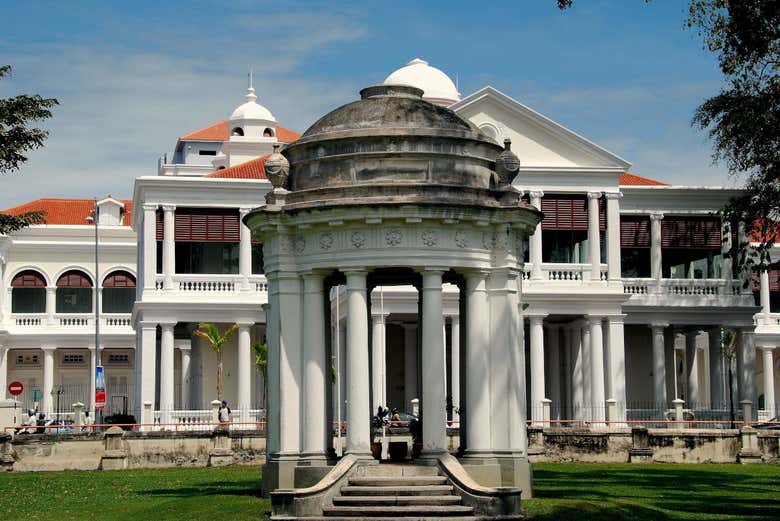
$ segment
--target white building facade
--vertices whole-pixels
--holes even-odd
[[[780,290],[776,270],[749,281],[734,271],[722,253],[733,239],[715,214],[735,192],[723,188],[674,186],[627,173],[631,164],[489,86],[462,98],[448,76],[421,60],[413,60],[385,80],[420,87],[428,100],[452,109],[498,143],[508,139],[521,164],[514,188],[546,215],[528,242],[521,282],[524,308],[522,348],[525,354],[527,417],[535,422],[578,420],[604,425],[613,406],[619,420],[644,419],[680,399],[696,418],[709,419],[728,408],[728,368],[720,347],[723,328],[737,331],[737,357],[733,360],[735,401],[750,400],[761,417],[776,416],[780,357],[774,351],[780,343]],[[259,104],[250,84],[245,101],[228,119],[179,138],[171,162],[162,159],[156,175],[136,178],[132,204],[123,203],[130,220],[100,226],[100,287],[114,270],[132,275],[136,293],[134,305],[101,330],[102,359],[108,381],[110,407],[112,374],[127,386],[117,400],[139,416],[143,403],[150,403],[158,422],[176,422],[180,411],[204,410],[215,397],[216,359],[210,347],[192,333],[201,322],[240,326],[224,350],[225,394],[239,421],[254,421],[267,406],[251,345],[265,340],[267,286],[262,267],[262,246],[242,223],[242,216],[263,203],[271,188],[263,164],[274,147],[296,141],[298,135],[280,126],[271,112]],[[67,312],[57,308],[58,281],[68,270],[78,270],[94,285],[93,228],[84,224],[34,226],[0,240],[0,263],[3,286],[0,314],[0,384],[17,379],[49,396],[56,383],[76,381],[88,386],[94,363],[94,309]],[[371,403],[411,411],[421,385],[417,289],[395,286],[374,288],[370,295]],[[461,320],[456,288],[445,285],[442,302],[448,419],[457,423],[461,396]],[[346,382],[337,376],[346,372],[347,302],[345,288],[331,292],[333,364],[337,382],[331,395],[333,418],[346,418]],[[44,308],[17,306],[28,288],[44,288]],[[126,360],[124,367],[111,368],[112,353],[115,361]],[[62,284],[88,284],[77,277]],[[42,410],[55,411],[43,397]]]

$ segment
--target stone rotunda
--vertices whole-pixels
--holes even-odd
[[[376,286],[413,285],[418,289],[422,384],[421,395],[422,451],[415,463],[436,468],[479,513],[518,513],[520,489],[531,491],[525,425],[525,367],[520,299],[522,244],[541,218],[540,211],[525,203],[511,185],[520,165],[508,145],[499,146],[454,112],[422,99],[423,90],[406,85],[380,85],[362,89],[361,98],[323,116],[281,154],[276,151],[266,162],[266,172],[274,187],[263,205],[246,216],[245,222],[264,245],[264,262],[268,285],[268,460],[263,474],[264,490],[271,493],[275,516],[321,515],[350,475],[370,475],[381,467],[371,457],[369,294]],[[333,457],[330,408],[330,288],[346,285],[347,430],[345,455],[337,463]],[[442,283],[452,283],[460,289],[461,385],[461,446],[456,458],[447,452],[445,380],[446,368],[443,346]]]

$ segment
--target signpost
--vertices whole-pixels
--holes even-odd
[[[12,396],[16,396],[21,395],[24,389],[23,383],[18,381],[12,381],[8,386],[8,391]]]

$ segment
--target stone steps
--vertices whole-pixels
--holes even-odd
[[[340,517],[353,517],[366,518],[400,516],[419,516],[425,518],[447,516],[453,517],[458,516],[469,516],[473,515],[474,511],[473,507],[460,505],[408,505],[404,506],[394,505],[386,505],[384,506],[342,506],[324,507],[323,512],[325,517],[339,516]]]
[[[342,487],[341,492],[342,495],[351,495],[364,496],[368,495],[389,496],[408,496],[421,495],[425,496],[434,495],[447,495],[453,493],[453,487],[449,485],[427,485],[411,487],[407,487],[402,485],[390,486],[349,486]]]
[[[354,477],[349,479],[350,485],[357,486],[403,486],[408,487],[434,485],[442,485],[447,483],[447,478],[443,476],[374,476],[370,477]]]
[[[341,496],[333,499],[334,506],[371,506],[402,505],[406,506],[415,505],[459,505],[461,501],[461,497],[454,495],[442,495],[424,496],[420,495],[392,496],[380,496]]]

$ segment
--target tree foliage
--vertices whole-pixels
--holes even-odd
[[[230,338],[235,331],[239,328],[238,324],[234,324],[224,332],[220,332],[216,325],[209,323],[200,323],[198,329],[194,331],[196,335],[206,340],[209,344],[216,355],[217,361],[217,399],[222,400],[223,369],[222,354],[224,345]]]
[[[0,98],[0,173],[7,173],[15,171],[27,160],[25,153],[41,147],[48,136],[48,131],[32,126],[33,123],[47,119],[52,116],[51,109],[59,104],[55,98],[44,98],[39,95],[19,95],[11,98]],[[19,215],[0,214],[0,234],[6,234],[16,231],[32,224],[44,224],[44,214],[40,212],[30,212]],[[0,79],[11,74],[13,68],[9,65],[2,65],[0,69]]]
[[[255,366],[258,373],[262,376],[263,384],[263,392],[262,409],[267,410],[267,396],[268,384],[267,380],[268,372],[268,351],[267,344],[259,342],[252,343],[252,348],[255,355]]]

